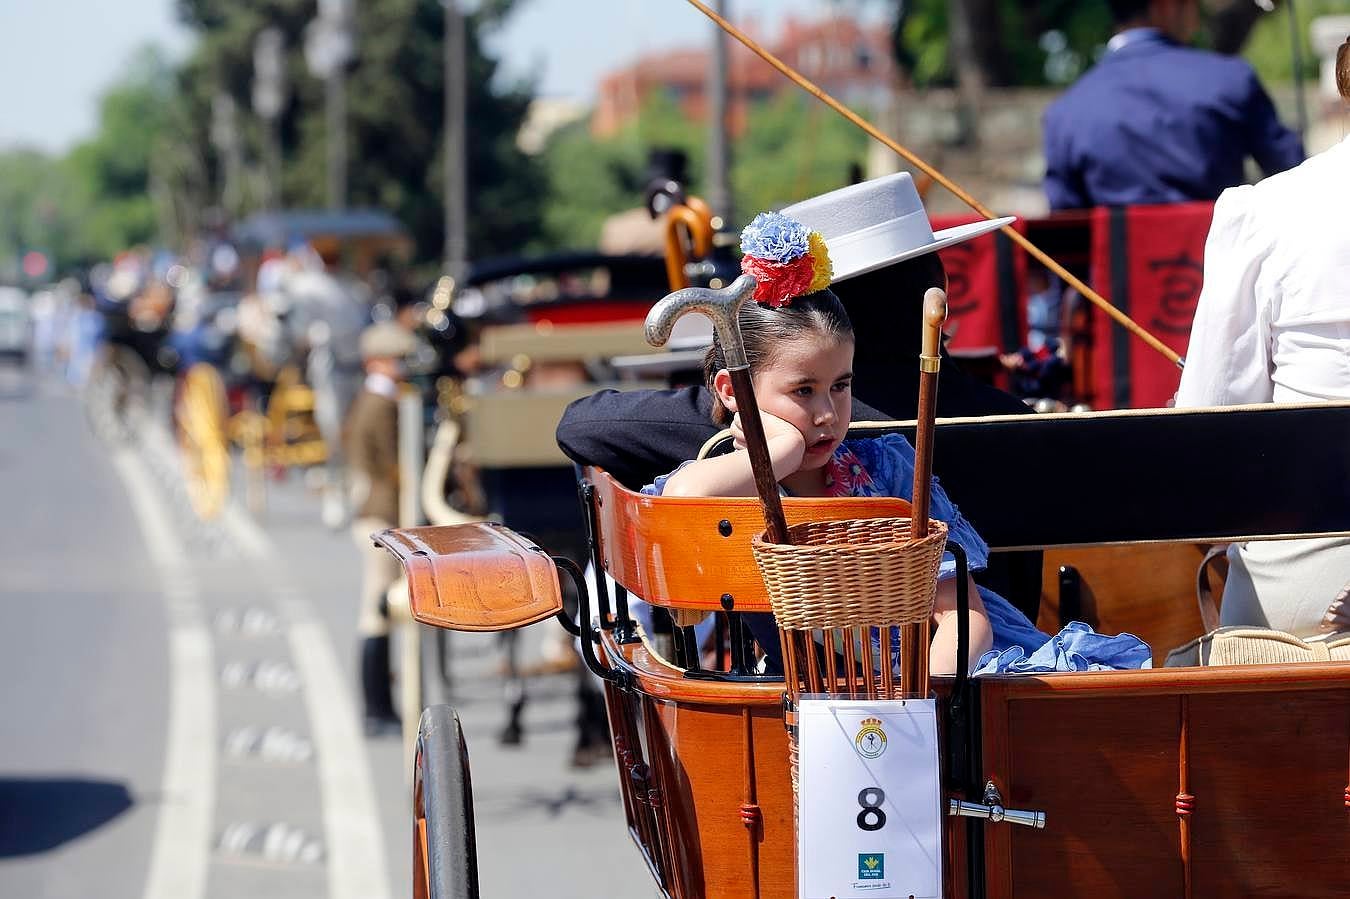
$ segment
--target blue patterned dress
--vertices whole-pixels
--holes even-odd
[[[846,440],[837,448],[826,473],[828,496],[889,496],[911,500],[915,461],[915,450],[902,435],[891,434],[873,438]],[[1029,655],[1050,639],[1009,602],[986,587],[978,587],[994,634],[992,652],[1000,653],[1018,646]],[[971,573],[982,572],[988,565],[989,547],[951,501],[934,476],[931,489],[930,516],[948,524],[949,538],[965,549]],[[772,615],[748,614],[745,620],[774,664],[778,663],[779,647]],[[662,475],[641,491],[646,494],[660,496],[670,475]],[[947,553],[939,579],[955,576],[954,557]]]

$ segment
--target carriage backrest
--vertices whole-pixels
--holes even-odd
[[[1266,405],[1192,409],[1164,409],[940,419],[936,426],[934,468],[954,500],[993,550],[1005,550],[1145,542],[1233,542],[1247,539],[1350,535],[1350,402],[1294,406]],[[871,422],[852,425],[851,438],[901,433],[913,440],[914,422]]]
[[[756,497],[654,497],[629,490],[601,469],[587,468],[583,478],[592,488],[603,568],[621,586],[656,606],[709,611],[769,611],[768,598],[751,552],[751,538],[764,530],[763,512]],[[783,503],[788,523],[857,518],[908,517],[911,504],[898,498],[788,498]]]

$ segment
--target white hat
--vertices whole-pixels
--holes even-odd
[[[380,358],[400,358],[413,355],[418,347],[417,339],[406,329],[392,322],[381,322],[365,328],[361,333],[359,339],[359,351],[363,359]]]
[[[991,232],[1015,221],[1015,216],[981,221],[933,232],[925,210],[909,173],[901,172],[845,187],[786,207],[781,213],[822,234],[834,269],[833,283],[863,274]]]

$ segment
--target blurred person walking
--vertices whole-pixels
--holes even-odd
[[[1200,21],[1199,0],[1108,0],[1117,28],[1101,60],[1049,107],[1044,117],[1045,191],[1052,210],[1216,199],[1224,189],[1244,183],[1245,158],[1254,157],[1267,175],[1284,171],[1305,159],[1301,138],[1280,123],[1273,105],[1250,65],[1243,60],[1185,46],[1193,38]]]
[[[73,387],[81,388],[88,382],[98,348],[104,333],[104,318],[96,307],[95,297],[89,292],[82,290],[74,300],[72,309],[64,321],[66,331],[63,341],[65,349],[65,373],[67,382]]]
[[[341,277],[328,271],[321,257],[306,243],[299,241],[292,244],[277,286],[293,347],[304,350],[306,382],[314,392],[316,423],[329,448],[321,519],[329,528],[339,529],[348,514],[343,502],[344,462],[341,446],[341,424],[356,395],[361,379],[359,338],[370,321],[369,291],[355,279]],[[260,271],[259,290],[264,290],[265,281]]]
[[[360,334],[359,347],[366,374],[364,384],[354,400],[345,423],[345,446],[358,510],[350,530],[364,561],[358,622],[361,690],[363,695],[365,731],[369,737],[399,733],[399,722],[392,700],[390,665],[390,628],[386,594],[402,575],[399,563],[390,553],[373,545],[370,534],[395,526],[398,520],[399,496],[398,439],[398,394],[405,377],[404,359],[414,354],[417,344],[413,334],[389,321],[371,326]]]

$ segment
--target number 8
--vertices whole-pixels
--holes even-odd
[[[860,829],[867,832],[874,832],[883,828],[886,824],[886,815],[880,807],[885,801],[885,793],[880,787],[868,787],[860,791],[858,795],[858,802],[862,809],[857,816],[857,824]],[[874,797],[869,800],[869,794]]]

